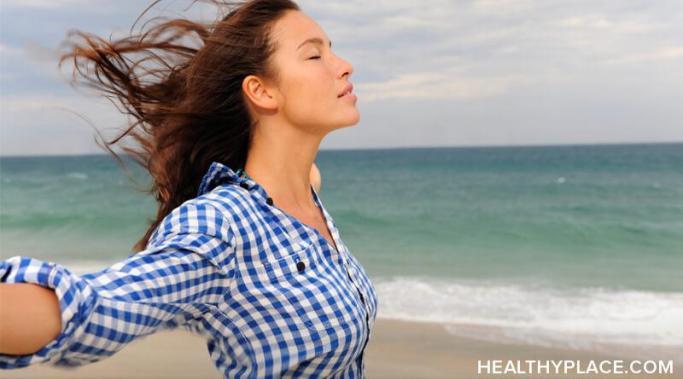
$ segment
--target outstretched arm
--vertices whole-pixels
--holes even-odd
[[[1,283],[0,288],[0,353],[18,355],[31,354],[37,351],[59,335],[61,327],[61,318],[59,302],[54,290],[30,283],[19,283],[11,284]]]
[[[201,316],[227,296],[232,279],[225,269],[232,258],[234,240],[227,220],[214,208],[206,203],[186,202],[167,216],[150,240],[145,250],[136,253],[125,260],[95,273],[77,276],[62,265],[22,256],[16,256],[0,262],[0,281],[4,283],[21,283],[46,288],[42,292],[32,287],[13,287],[21,284],[5,284],[2,307],[9,317],[0,321],[0,336],[11,336],[3,344],[0,360],[0,368],[17,368],[40,362],[47,362],[61,366],[75,366],[97,361],[112,355],[136,338],[161,330],[201,322]],[[55,330],[55,298],[59,306],[59,329]],[[36,312],[51,309],[53,315],[37,318]],[[28,339],[24,345],[15,342],[24,338]],[[26,297],[18,297],[23,290]],[[45,320],[48,325],[38,325]]]

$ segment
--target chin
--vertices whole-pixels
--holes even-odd
[[[357,111],[355,117],[350,118],[346,124],[345,126],[354,126],[358,124],[360,120],[360,113],[358,112]]]
[[[339,128],[343,128],[356,126],[359,122],[359,118],[356,118],[356,119],[343,124],[339,126]]]
[[[334,123],[328,127],[330,131],[341,129],[354,126],[358,124],[360,120],[360,112],[356,112],[347,116],[339,119]]]

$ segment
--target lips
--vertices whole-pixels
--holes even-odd
[[[349,84],[346,85],[342,91],[338,96],[338,98],[343,96],[346,94],[351,93],[353,89],[353,85],[349,83]]]

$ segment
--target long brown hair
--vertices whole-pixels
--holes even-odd
[[[235,2],[207,1],[230,11],[214,23],[202,23],[184,19],[174,19],[162,22],[129,37],[111,41],[77,30],[70,31],[67,36],[81,41],[69,41],[69,51],[60,56],[59,67],[69,58],[73,58],[73,83],[93,88],[123,106],[122,113],[132,116],[132,120],[121,133],[111,140],[99,145],[109,151],[123,168],[122,160],[111,147],[126,137],[133,138],[140,146],[120,147],[151,174],[153,184],[144,191],[155,196],[158,206],[157,215],[143,236],[132,248],[136,251],[144,249],[149,238],[165,216],[185,201],[196,196],[203,175],[214,160],[235,168],[244,167],[254,126],[241,89],[243,78],[253,74],[278,83],[278,74],[270,59],[277,47],[271,37],[272,25],[288,10],[299,10],[298,4],[290,0],[252,0]],[[199,46],[192,46],[192,36],[199,37]],[[146,63],[154,63],[159,67],[147,68]],[[159,1],[152,3],[140,16]]]

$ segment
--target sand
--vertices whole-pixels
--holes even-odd
[[[554,359],[580,360],[584,365],[593,360],[624,358],[626,362],[635,357],[615,352],[609,355],[573,350],[487,342],[468,338],[451,336],[440,324],[407,322],[394,320],[378,319],[372,338],[366,349],[366,373],[368,378],[465,378],[482,377],[499,378],[503,377],[526,378],[560,377],[601,378],[670,378],[681,377],[682,361],[674,362],[674,375],[618,375],[614,374],[592,375],[541,375],[487,374],[477,375],[477,360],[519,360],[532,359],[537,360]],[[102,361],[70,371],[39,365],[21,369],[0,371],[0,378],[221,378],[209,359],[204,340],[185,331],[176,330],[162,332],[136,340],[115,355]]]

